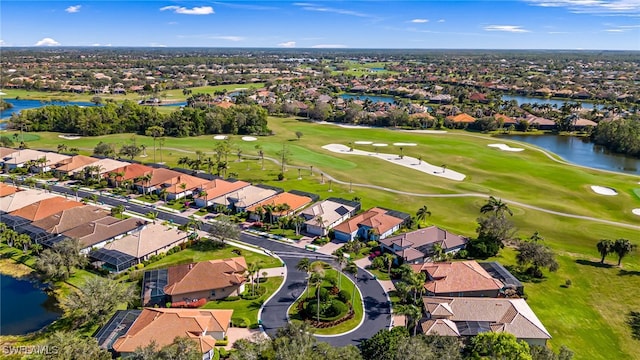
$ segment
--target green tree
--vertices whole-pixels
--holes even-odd
[[[514,335],[504,332],[493,332],[489,331],[480,333],[473,337],[468,346],[468,352],[475,358],[487,358],[507,360],[532,360],[529,349],[529,345],[524,341],[518,341]]]
[[[326,278],[324,270],[322,265],[318,264],[314,266],[313,271],[309,279],[309,286],[315,287],[316,296],[317,300],[317,321],[320,322],[320,296],[322,284]]]
[[[64,280],[71,276],[75,268],[81,268],[85,266],[87,262],[87,257],[80,253],[81,247],[78,239],[65,239],[55,244],[50,248],[43,251],[36,260],[35,265],[36,269],[44,274],[47,279],[58,280]]]
[[[626,239],[621,238],[616,240],[613,246],[613,252],[615,252],[618,256],[618,261],[617,265],[620,266],[622,259],[636,248],[636,245],[631,243],[630,241]]]
[[[119,217],[123,214],[125,210],[125,206],[121,204],[111,208],[110,212],[112,217]]]
[[[544,277],[540,268],[548,268],[550,272],[555,272],[559,267],[552,250],[540,243],[529,241],[523,241],[518,244],[516,259],[520,266],[530,265],[529,271],[535,278],[541,278]]]
[[[431,211],[429,211],[427,205],[423,205],[416,213],[416,220],[418,221],[418,225],[420,225],[425,221],[427,217],[431,216]]]
[[[311,263],[309,259],[307,258],[303,258],[296,264],[296,268],[298,271],[302,271],[306,273],[307,279],[307,295],[308,297],[309,287],[309,282],[310,280],[309,275],[311,271]]]
[[[395,257],[393,254],[389,253],[384,253],[382,256],[383,260],[387,267],[387,273],[390,274],[391,274],[391,268],[395,259]]]
[[[395,306],[395,313],[406,316],[407,322],[407,328],[413,329],[413,335],[415,336],[417,332],[417,328],[419,321],[422,317],[422,309],[416,305],[411,304],[407,305],[399,305]]]
[[[240,230],[237,224],[231,221],[228,216],[219,216],[214,220],[210,224],[209,234],[214,237],[219,239],[223,242],[226,240],[238,241],[240,237]]]
[[[601,263],[604,263],[605,257],[609,254],[614,252],[614,243],[612,240],[606,239],[602,239],[596,244],[597,248],[597,249],[601,256]]]
[[[132,160],[137,156],[138,156],[142,153],[142,149],[139,147],[133,144],[127,144],[122,146],[119,152],[120,155],[128,157]]]
[[[406,327],[395,327],[390,330],[385,329],[381,330],[369,339],[364,339],[361,344],[360,347],[361,354],[364,359],[389,360],[396,360],[396,356],[399,344],[403,339],[409,339],[409,333]]]
[[[172,344],[168,345],[161,349],[157,357],[161,360],[202,360],[202,353],[196,340],[185,337],[176,337]]]
[[[76,319],[78,326],[87,322],[102,324],[108,317],[112,315],[119,305],[131,303],[135,298],[133,287],[128,284],[101,277],[93,277],[88,279],[85,283],[79,286],[77,291],[73,291],[61,300],[61,305],[72,318]]]
[[[80,336],[77,332],[55,331],[48,336],[44,341],[43,346],[48,346],[50,351],[45,355],[34,355],[28,357],[30,359],[65,360],[111,360],[112,356],[109,352],[99,347],[96,338]]]
[[[513,212],[509,209],[508,205],[501,200],[494,197],[490,196],[486,204],[481,207],[480,212],[483,214],[493,212],[497,216],[504,216],[505,212],[512,216]]]
[[[156,160],[156,142],[157,138],[162,137],[164,134],[164,128],[159,126],[151,126],[145,130],[145,135],[147,136],[151,136],[153,139],[153,161],[155,164]]]

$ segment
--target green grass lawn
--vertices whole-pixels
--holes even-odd
[[[419,134],[383,129],[351,129],[305,122],[292,118],[269,117],[269,126],[276,135],[260,138],[255,142],[244,142],[237,136],[230,136],[233,149],[240,148],[245,155],[257,155],[256,144],[262,145],[266,158],[277,158],[283,144],[290,150],[289,164],[304,167],[299,181],[297,169],[288,166],[284,181],[276,180],[281,167],[267,159],[263,171],[259,160],[229,161],[229,172],[236,172],[242,180],[315,193],[322,197],[361,198],[363,209],[380,206],[413,214],[424,204],[433,213],[428,222],[466,236],[474,237],[480,208],[486,201],[486,197],[463,196],[468,193],[502,198],[514,212],[512,219],[521,237],[528,237],[535,231],[539,231],[549,246],[557,252],[579,258],[598,257],[595,245],[602,238],[626,238],[640,245],[637,229],[560,216],[513,204],[518,202],[551,210],[636,225],[640,219],[630,211],[640,207],[640,200],[634,190],[638,188],[640,177],[580,168],[553,161],[533,146],[501,138],[499,142],[526,149],[522,152],[515,153],[500,151],[486,146],[499,140],[490,136],[462,131],[450,131],[445,134]],[[404,148],[405,156],[422,157],[424,161],[437,165],[447,164],[448,168],[466,174],[465,180],[460,182],[444,179],[369,157],[330,153],[321,146],[332,143],[346,144],[360,140],[389,143],[383,152],[399,154],[399,148],[390,145],[396,142],[414,142],[417,146]],[[610,304],[592,300],[607,299],[625,309],[639,309],[638,303],[620,291],[593,286],[588,294],[592,311],[584,312],[584,322],[575,324],[576,332],[587,331],[589,322],[601,322],[602,333],[615,333],[626,357],[634,357],[629,350],[633,341],[628,332],[620,331],[626,326],[622,315],[609,317],[603,322],[597,317],[610,312]],[[181,156],[195,156],[195,150],[201,150],[212,155],[215,142],[211,135],[189,138],[167,138],[162,151],[163,160],[173,166]],[[552,334],[564,331],[562,324],[551,319],[562,319],[566,310],[562,306],[546,307],[545,303],[562,304],[567,301],[567,294],[555,289],[541,295],[529,293],[534,312],[554,312],[540,317]],[[56,133],[37,133],[41,139],[27,142],[31,148],[55,149],[60,142],[79,149],[87,155],[99,141],[118,143],[128,140],[132,134],[122,134],[72,140],[61,140]],[[584,349],[580,342],[570,336],[558,335],[551,341],[553,345],[565,344],[576,351],[578,358],[588,358],[593,353]],[[455,194],[461,197],[424,197],[362,187],[356,184],[368,184],[420,194]],[[592,280],[588,271],[575,265],[566,267],[574,284]],[[590,184],[615,188],[620,195],[607,197],[596,194],[590,188]],[[625,269],[636,271],[640,268],[640,257],[637,252],[624,261]],[[320,171],[347,183],[343,185],[335,183],[321,182]],[[152,150],[152,138],[137,136],[137,142]],[[639,288],[640,282],[636,276],[624,276],[625,281]],[[355,144],[356,149],[372,151],[372,146]],[[304,134],[297,141],[296,130]],[[315,175],[309,172],[310,166],[314,167]],[[349,182],[354,184],[350,193]],[[610,353],[602,351],[601,357]]]
[[[366,269],[370,272],[378,279],[381,280],[389,280],[391,279],[389,274],[385,271],[387,270],[371,269]]]
[[[234,311],[232,318],[246,318],[250,323],[250,327],[253,328],[257,327],[258,323],[258,311],[263,303],[275,292],[284,280],[284,277],[270,277],[264,282],[260,283],[260,286],[264,286],[266,289],[265,293],[257,299],[253,300],[248,300],[240,299],[233,301],[216,300],[208,302],[203,308],[208,309],[233,309]],[[250,289],[250,284],[246,284],[244,289]]]
[[[343,333],[352,329],[358,326],[362,320],[364,311],[361,296],[358,291],[355,296],[354,307],[354,317],[334,327],[321,329],[312,328],[313,332],[318,335],[331,335]],[[334,269],[327,269],[324,276],[337,278],[335,277],[339,275],[342,278],[340,286],[340,290],[345,290],[351,294],[355,291],[355,284],[345,275],[340,273]],[[316,300],[314,289],[308,292],[308,297],[306,297],[307,291],[289,308],[289,315],[291,320],[298,321],[302,321],[303,319],[299,314],[297,308],[299,302],[306,298],[312,299],[314,301]],[[331,283],[325,280],[322,286],[326,288],[332,287]]]
[[[196,262],[219,259],[229,258],[239,256],[232,252],[232,251],[236,249],[241,251],[241,256],[245,257],[246,263],[262,262],[262,268],[278,267],[282,265],[278,259],[269,256],[256,253],[252,251],[237,248],[229,245],[225,245],[224,249],[202,251],[194,248],[189,248],[167,256],[153,263],[148,265],[145,269],[163,268],[186,263]]]

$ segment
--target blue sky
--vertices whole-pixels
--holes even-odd
[[[497,49],[567,49],[640,50],[640,0],[582,0],[418,1],[261,1],[58,1],[2,0],[0,4],[0,46],[96,46],[185,47],[354,48]]]

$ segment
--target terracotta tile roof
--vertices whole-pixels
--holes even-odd
[[[577,119],[574,125],[577,126],[581,127],[586,126],[592,126],[594,127],[598,125],[597,123],[591,120],[582,118],[578,118],[580,119]]]
[[[361,225],[376,229],[379,235],[384,233],[403,222],[403,220],[386,214],[389,211],[379,208],[373,208],[365,212],[357,215],[349,219],[334,227],[334,231],[339,231],[345,233],[353,233],[358,230],[358,225]]]
[[[172,178],[168,180],[163,183],[163,188],[169,193],[177,194],[180,193],[198,188],[209,181],[209,180],[204,179],[180,173],[177,177]],[[180,186],[183,184],[186,185],[184,189]]]
[[[0,197],[4,197],[10,195],[11,195],[21,190],[13,186],[9,185],[5,183],[0,182]]]
[[[113,350],[122,353],[132,353],[139,347],[147,346],[154,340],[159,348],[172,344],[176,337],[187,337],[196,340],[202,353],[210,351],[215,345],[215,338],[207,332],[227,332],[233,310],[208,309],[185,309],[145,308],[127,332],[113,343]]]
[[[187,232],[182,231],[159,224],[147,224],[144,228],[122,238],[114,241],[104,246],[105,249],[112,250],[117,250],[121,252],[132,256],[138,259],[148,255],[158,250],[176,243],[184,239],[188,236]]]
[[[17,151],[18,151],[17,149],[2,147],[0,147],[0,158],[4,158]]]
[[[80,168],[93,163],[99,160],[99,159],[82,155],[77,155],[60,163],[54,170],[68,173],[72,173],[79,168]]]
[[[414,113],[409,115],[410,118],[424,118],[432,120],[435,119],[433,116],[426,112],[421,112],[419,113]]]
[[[504,125],[509,125],[513,124],[513,125],[517,124],[517,121],[514,119],[510,117],[503,114],[495,114],[493,118],[499,121],[501,119]]]
[[[531,114],[527,114],[525,119],[531,124],[534,125],[545,125],[554,126],[557,124],[552,120],[535,116]]]
[[[475,118],[465,113],[462,113],[455,116],[447,116],[446,118],[456,123],[470,123],[475,122]]]
[[[132,231],[146,224],[146,222],[135,218],[130,218],[122,220],[111,216],[107,216],[91,222],[85,223],[63,233],[66,237],[79,239],[82,248],[88,248],[94,245],[114,238]]]
[[[220,289],[232,286],[238,286],[246,280],[243,275],[247,269],[246,261],[244,257],[237,257],[228,259],[204,261],[193,264],[185,264],[168,268],[168,280],[163,292],[169,295],[175,295],[184,294],[206,290],[211,290]]]
[[[275,206],[284,204],[288,204],[290,206],[290,210],[286,211],[274,212],[273,215],[275,216],[288,215],[289,213],[293,213],[312,202],[311,198],[294,194],[288,192],[284,192],[268,199],[255,204],[251,206],[246,209],[248,211],[254,211],[259,206],[264,206],[268,205]]]
[[[206,201],[211,200],[250,185],[250,183],[242,181],[231,182],[220,179],[215,179],[206,183],[201,186],[201,190],[206,192]]]
[[[32,225],[40,228],[51,234],[59,234],[83,224],[87,223],[109,216],[110,212],[97,206],[87,205],[67,209],[39,220],[32,223]]]
[[[551,336],[524,299],[485,298],[465,297],[454,298],[448,297],[423,297],[423,303],[426,311],[435,316],[431,311],[441,304],[448,304],[452,311],[453,315],[449,316],[443,315],[441,316],[457,324],[468,322],[484,322],[489,323],[490,327],[493,331],[502,331],[510,333],[514,335],[519,339],[550,339]]]
[[[152,187],[166,183],[170,181],[170,180],[183,174],[179,172],[173,170],[162,168],[156,168],[158,169],[153,169],[152,176],[149,182],[137,182],[135,183],[147,187]]]
[[[19,191],[5,197],[0,202],[0,211],[7,213],[13,212],[19,209],[42,200],[56,197],[56,195],[41,190],[31,189],[27,189],[29,190]]]
[[[458,262],[449,262],[429,263],[410,265],[414,272],[425,272],[429,275],[424,287],[431,294],[439,295],[462,292],[484,291],[485,290],[497,291],[505,286],[500,281],[491,277],[476,261],[462,261]]]
[[[429,227],[391,237],[381,240],[382,244],[390,248],[395,246],[404,249],[413,248],[420,253],[410,252],[405,255],[410,257],[404,257],[408,262],[422,257],[428,256],[434,244],[440,244],[445,252],[449,249],[455,248],[463,245],[467,243],[468,239],[462,236],[450,232],[434,225]],[[398,252],[397,255],[402,256]]]
[[[32,221],[36,221],[70,208],[82,206],[85,204],[76,201],[55,196],[51,198],[45,199],[29,205],[15,211],[11,212],[11,215],[21,217]]]
[[[234,106],[235,104],[231,102],[227,101],[223,101],[221,102],[215,103],[216,106],[221,107],[227,109]]]
[[[110,171],[103,175],[106,177],[109,177],[109,173],[123,173],[125,174],[114,179],[118,181],[132,180],[150,173],[155,169],[145,165],[133,163]]]

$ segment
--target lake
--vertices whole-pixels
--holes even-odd
[[[0,293],[2,297],[0,304],[0,335],[20,335],[39,330],[53,322],[61,316],[61,312],[56,304],[56,300],[45,293],[41,288],[41,284],[27,280],[17,279],[6,275],[0,274]]]
[[[592,110],[595,105],[598,109],[602,109],[603,105],[595,104],[588,102],[584,102],[576,101],[573,99],[562,100],[541,98],[534,97],[522,96],[502,95],[502,100],[507,101],[514,100],[517,102],[518,106],[527,103],[533,104],[534,103],[555,105],[559,108],[565,103],[581,103],[582,108]]]
[[[9,109],[4,110],[0,112],[0,119],[8,118],[14,113],[18,113],[23,110],[42,107],[49,105],[66,105],[89,106],[97,106],[93,103],[89,102],[81,102],[45,101],[35,100],[17,99],[3,99],[4,101],[13,105],[13,107]]]
[[[347,99],[361,100],[363,101],[367,99],[368,99],[375,103],[380,102],[388,103],[393,104],[394,102],[394,98],[392,97],[386,96],[364,95],[342,94],[341,93],[340,97],[346,100]]]
[[[640,159],[635,158],[613,153],[601,146],[593,144],[586,139],[572,136],[546,135],[505,135],[500,137],[532,144],[547,150],[556,154],[568,161],[579,165],[618,172],[640,175]]]

